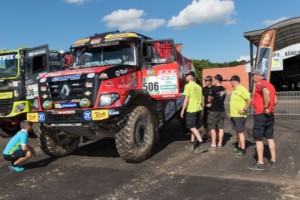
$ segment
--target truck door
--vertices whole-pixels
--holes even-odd
[[[50,71],[49,58],[49,50],[48,45],[42,45],[44,46],[40,46],[32,48],[28,50],[27,50],[25,58],[26,62],[25,73],[25,81],[26,95],[26,99],[34,99],[38,94],[38,92],[37,79],[44,74]]]
[[[147,90],[151,97],[158,100],[167,99],[175,99],[180,97],[179,78],[179,66],[176,60],[175,48],[173,40],[146,40],[142,45],[143,64],[142,69],[142,85],[143,89]]]

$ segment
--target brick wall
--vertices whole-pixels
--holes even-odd
[[[239,76],[241,80],[241,84],[249,90],[249,73],[246,72],[246,68],[245,65],[240,65],[238,66],[232,67],[216,68],[208,69],[204,69],[202,73],[203,77],[203,86],[205,86],[204,80],[207,75],[214,76],[217,74],[219,74],[223,76],[223,79],[229,80],[233,75],[237,75]],[[222,83],[223,87],[225,87],[227,91],[227,93],[231,94],[232,92],[232,87],[229,81],[223,81]]]

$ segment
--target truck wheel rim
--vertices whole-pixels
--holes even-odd
[[[146,122],[143,120],[141,120],[137,122],[135,130],[135,143],[137,146],[137,147],[141,148],[143,145],[144,147],[144,145],[147,135]]]

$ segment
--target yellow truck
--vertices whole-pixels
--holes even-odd
[[[61,62],[61,52],[57,51],[49,50],[48,45],[45,45],[33,48],[21,47],[16,50],[12,50],[0,49],[0,126],[1,128],[0,135],[4,137],[8,137],[16,133],[19,129],[19,122],[24,119],[26,119],[26,113],[30,111],[34,103],[34,97],[37,96],[38,89],[37,88],[37,79],[42,75],[49,72],[58,71],[62,69]]]

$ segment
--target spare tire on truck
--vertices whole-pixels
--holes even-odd
[[[125,161],[130,162],[140,162],[146,160],[150,156],[151,152],[154,142],[154,124],[152,116],[150,111],[147,107],[143,106],[134,107],[132,112],[129,113],[128,119],[126,124],[122,130],[115,135],[116,148],[119,154]]]
[[[33,130],[37,137],[39,142],[39,145],[43,152],[48,155],[54,157],[61,157],[66,156],[70,154],[75,151],[78,146],[80,142],[80,138],[81,137],[58,130],[54,129],[50,127],[46,127],[42,124],[38,123],[33,123],[33,127],[32,125]]]

